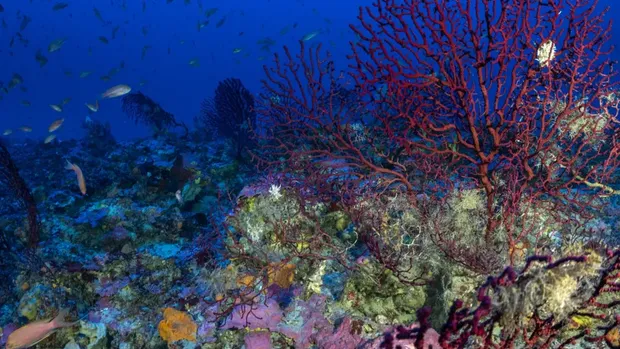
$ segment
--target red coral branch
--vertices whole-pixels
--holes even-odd
[[[360,26],[350,26],[361,40],[352,45],[353,77],[363,93],[374,98],[372,115],[384,128],[391,141],[403,147],[409,156],[434,158],[441,164],[456,164],[444,180],[452,182],[468,177],[485,190],[489,216],[485,238],[490,243],[506,212],[500,217],[497,201],[509,199],[502,191],[502,182],[508,175],[513,177],[511,192],[535,198],[552,198],[569,208],[593,205],[592,198],[586,199],[573,189],[596,183],[605,183],[618,166],[619,144],[612,138],[618,102],[614,92],[617,85],[609,54],[611,49],[606,43],[610,37],[610,27],[603,22],[603,13],[595,13],[596,2],[579,0],[572,3],[564,1],[535,2],[522,0],[500,1],[402,0],[377,0],[373,6],[360,9]],[[506,202],[502,207],[518,211],[516,202]]]

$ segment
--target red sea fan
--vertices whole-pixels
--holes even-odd
[[[604,188],[620,164],[618,144],[608,148],[618,114],[617,79],[611,56],[611,26],[605,18],[607,10],[597,11],[597,1],[586,0],[564,1],[530,1],[378,0],[371,6],[360,8],[358,25],[350,26],[361,40],[352,44],[352,75],[363,94],[374,98],[370,112],[393,142],[404,149],[403,153],[420,163],[425,158],[447,170],[438,175],[444,183],[453,184],[466,179],[485,192],[488,215],[484,238],[487,246],[491,247],[494,234],[500,226],[509,227],[505,234],[511,249],[529,233],[511,228],[509,224],[523,214],[519,201],[523,197],[554,202],[555,210],[581,214],[594,203],[594,198],[609,194],[600,190],[579,191],[575,188]],[[409,169],[400,160],[396,165]],[[426,173],[433,175],[436,169],[432,168]]]
[[[345,187],[353,193],[343,199],[377,197],[390,190],[414,198],[424,194],[430,200],[410,202],[412,206],[445,201],[448,194],[466,190],[480,190],[483,202],[482,227],[474,249],[462,236],[447,236],[440,226],[430,228],[434,242],[451,259],[473,270],[490,273],[507,258],[513,263],[520,245],[536,233],[536,225],[521,218],[530,214],[540,216],[542,210],[558,213],[552,219],[560,225],[581,224],[576,218],[590,219],[609,193],[614,174],[620,166],[620,145],[613,139],[620,103],[615,93],[619,85],[610,55],[610,25],[605,19],[606,11],[597,11],[596,3],[588,0],[562,1],[530,1],[378,0],[360,10],[358,25],[351,26],[359,39],[351,45],[350,76],[338,76],[330,55],[321,52],[321,45],[306,49],[302,40],[298,54],[285,47],[284,55],[275,55],[273,64],[266,68],[258,113],[261,125],[267,125],[261,143],[273,168],[284,168],[306,181],[316,177],[335,186],[321,188],[325,193],[340,197]],[[353,108],[338,97],[338,84],[353,84],[361,102]],[[435,223],[429,213],[421,217],[431,225]]]

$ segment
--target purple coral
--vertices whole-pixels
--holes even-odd
[[[328,328],[323,327],[321,332],[314,336],[315,341],[319,348],[328,349],[357,348],[363,340],[358,333],[361,332],[361,328],[357,329],[355,324],[359,322],[352,321],[350,317],[345,317],[339,326],[334,331]]]
[[[282,311],[276,301],[272,299],[268,299],[264,302],[251,305],[238,305],[233,311],[227,319],[225,324],[221,327],[224,329],[239,328],[260,329],[276,330],[278,325],[283,317]]]
[[[327,349],[356,348],[362,341],[359,332],[359,323],[353,321],[349,318],[344,318],[340,325],[336,328],[325,317],[326,297],[321,295],[314,295],[307,301],[298,299],[288,310],[286,317],[276,301],[270,298],[263,302],[250,306],[237,306],[225,323],[220,329],[245,328],[250,330],[245,339],[247,348],[271,348],[269,332],[278,332],[294,340],[296,349],[310,348],[314,344],[321,348]],[[259,329],[263,332],[254,331]]]

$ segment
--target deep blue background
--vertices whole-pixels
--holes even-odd
[[[61,11],[51,10],[56,1],[0,0],[5,9],[0,18],[6,21],[8,29],[0,28],[0,80],[7,84],[14,72],[22,75],[27,92],[15,88],[0,101],[0,132],[8,128],[14,129],[13,138],[25,137],[23,132],[14,130],[26,124],[34,129],[28,137],[45,139],[49,123],[61,117],[65,118],[65,125],[57,131],[59,140],[82,136],[81,124],[89,112],[84,102],[93,103],[102,92],[117,84],[126,84],[149,95],[180,120],[189,124],[199,111],[202,99],[212,96],[218,81],[230,77],[240,78],[253,93],[258,93],[263,72],[262,66],[272,60],[273,52],[281,51],[283,45],[292,45],[296,53],[299,39],[313,31],[321,29],[322,33],[307,43],[315,45],[322,41],[345,68],[349,40],[354,39],[347,25],[355,21],[358,6],[371,0],[319,0],[202,0],[203,10],[199,9],[197,0],[186,6],[183,0],[174,0],[170,5],[164,0],[146,0],[147,10],[142,12],[142,0],[126,0],[127,8],[122,10],[123,0],[62,0],[70,5]],[[120,99],[100,101],[100,110],[90,118],[111,122],[115,138],[121,139],[148,134],[149,130],[134,124],[121,112]],[[23,13],[33,20],[21,34],[30,41],[27,48],[16,40],[13,49],[8,49],[11,38],[19,29]],[[107,83],[99,79],[122,61],[126,66]],[[204,12],[210,8],[219,8],[207,26],[198,31],[197,22],[207,20]],[[68,38],[61,50],[51,53],[47,51],[48,45],[57,38]],[[268,37],[276,41],[271,52],[261,51],[257,41]],[[73,98],[61,114],[52,110],[48,104],[59,104],[66,97]],[[34,58],[39,48],[49,61],[42,69]],[[93,6],[99,10],[107,24],[103,24],[94,14]],[[142,49],[146,44],[152,46],[142,61]],[[114,40],[110,39],[113,27],[121,25]],[[81,71],[93,71],[88,78],[79,78]],[[194,68],[188,63],[196,57],[201,64]],[[109,44],[100,43],[98,36],[110,38]],[[216,23],[225,16],[227,20],[219,29]],[[26,99],[33,104],[28,108],[20,103]],[[281,31],[287,26],[291,29],[282,36]],[[143,25],[149,30],[147,36],[142,33]],[[71,78],[64,75],[66,70],[73,72]],[[233,53],[234,48],[242,48],[240,53]],[[148,83],[139,86],[144,79]]]
[[[43,139],[51,122],[61,117],[65,117],[65,125],[58,132],[59,140],[82,136],[81,124],[88,113],[85,102],[93,102],[106,89],[117,84],[126,84],[149,95],[180,120],[189,124],[198,112],[203,98],[212,96],[218,81],[230,77],[240,78],[253,93],[258,93],[263,72],[262,66],[272,60],[272,53],[261,51],[256,41],[268,37],[277,41],[271,51],[281,51],[282,45],[291,45],[296,53],[298,40],[310,32],[321,29],[321,34],[307,43],[314,45],[322,41],[335,56],[338,70],[345,68],[349,41],[355,39],[347,24],[355,23],[359,5],[371,4],[371,0],[202,0],[203,10],[199,9],[197,0],[186,6],[183,0],[174,0],[170,5],[164,0],[146,0],[147,10],[142,12],[142,0],[126,0],[127,8],[123,11],[121,0],[63,0],[70,5],[61,11],[53,11],[52,6],[59,1],[35,0],[0,0],[5,10],[0,16],[7,23],[8,29],[0,28],[0,80],[7,84],[14,72],[24,77],[25,92],[15,88],[0,101],[0,132],[7,128],[15,129],[23,125],[31,126],[34,130],[28,137]],[[146,135],[149,131],[128,120],[121,110],[119,99],[100,101],[100,110],[92,118],[110,122],[117,140]],[[19,28],[24,13],[33,20],[21,34],[30,41],[26,48],[17,40],[11,50],[8,44]],[[204,12],[209,8],[219,8],[207,26],[198,31],[197,22],[206,20]],[[99,79],[122,61],[126,66],[107,83]],[[57,38],[68,38],[65,44],[58,52],[48,53],[47,46]],[[73,98],[62,113],[54,112],[48,104],[58,104],[66,97]],[[115,39],[106,44],[99,41],[98,36],[111,37],[112,30],[117,24],[121,26]],[[35,60],[35,54],[40,48],[49,61],[42,69]],[[611,5],[610,19],[614,17],[620,7],[611,0],[599,2],[599,7]],[[93,7],[98,8],[107,24],[102,24],[93,13]],[[152,46],[145,58],[141,60],[142,48],[146,45]],[[93,71],[89,78],[78,78],[81,71]],[[200,67],[191,67],[189,61],[198,58]],[[618,41],[620,30],[617,26],[612,41]],[[227,21],[219,28],[215,24],[225,16]],[[24,133],[17,131],[10,138],[24,137]],[[33,105],[27,108],[20,103],[25,99]],[[282,36],[281,31],[288,26],[290,30]],[[65,76],[64,71],[72,71],[72,77]],[[148,35],[142,33],[142,27],[147,27]],[[234,48],[242,48],[240,53],[233,53]],[[141,80],[147,83],[140,87]]]

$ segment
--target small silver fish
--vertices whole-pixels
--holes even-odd
[[[62,38],[58,39],[57,39],[51,42],[48,47],[48,52],[52,53],[53,52],[60,50],[66,41],[66,39]]]
[[[97,100],[94,104],[86,103],[85,104],[89,110],[93,112],[97,112],[99,108],[99,104]]]
[[[322,32],[318,30],[315,31],[311,32],[303,36],[302,40],[304,41],[308,41],[314,38],[320,34]]]
[[[63,118],[53,121],[48,128],[49,133],[50,132],[53,132],[60,128],[63,124],[64,122],[64,118]]]
[[[175,196],[180,205],[183,205],[184,201],[182,197],[182,193],[181,190],[177,190],[175,194]]]
[[[102,94],[102,98],[111,98],[118,97],[122,96],[131,92],[131,88],[130,86],[121,84],[122,85],[117,85],[107,90]]]

